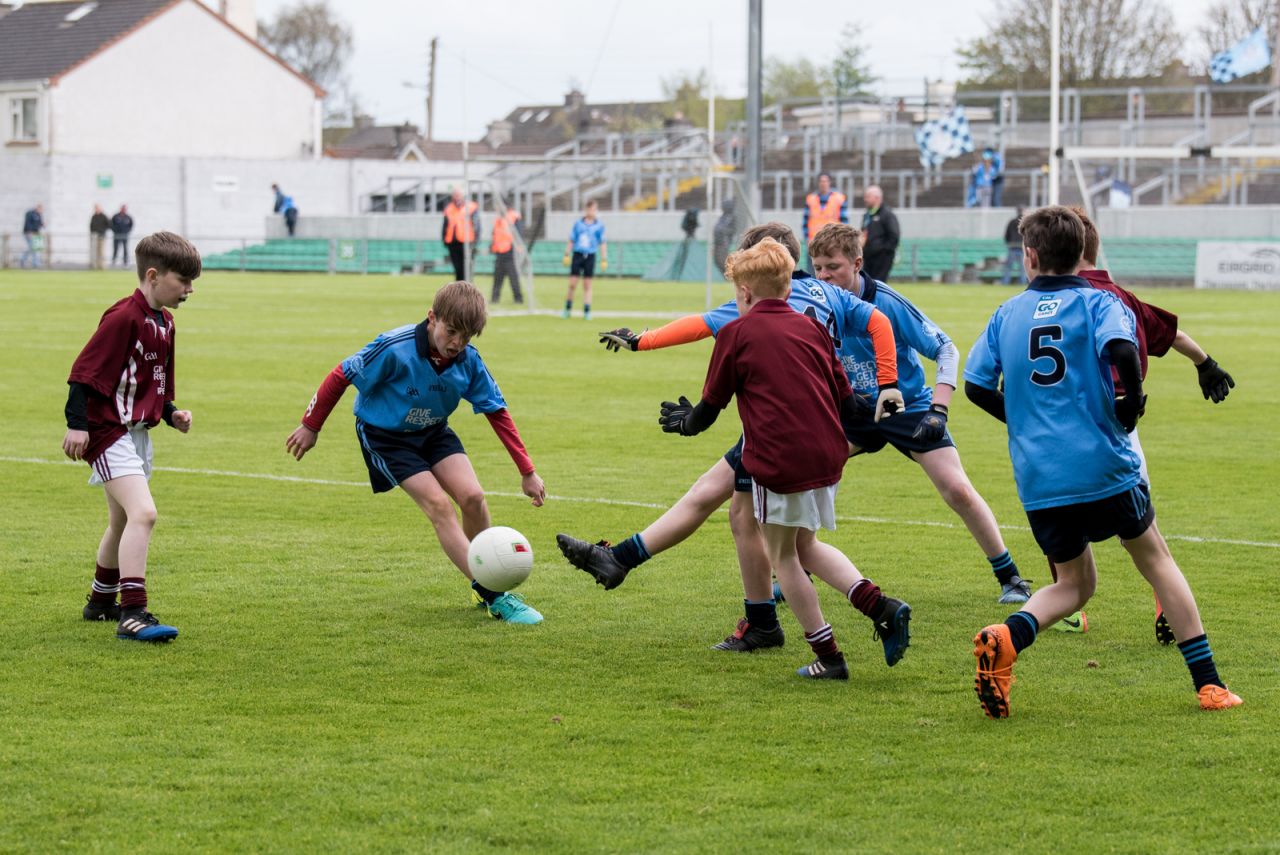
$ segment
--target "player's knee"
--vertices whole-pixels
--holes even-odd
[[[470,519],[478,518],[487,513],[487,503],[482,489],[477,489],[458,496],[458,505],[464,517]]]
[[[965,478],[953,478],[942,482],[939,486],[939,491],[947,505],[957,511],[963,511],[975,507],[981,500],[976,491]]]
[[[158,518],[158,513],[155,505],[148,505],[133,511],[127,516],[127,525],[141,527],[149,530],[154,528]]]

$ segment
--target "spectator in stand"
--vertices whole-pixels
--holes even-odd
[[[1014,217],[1010,220],[1006,226],[1004,237],[1007,253],[1003,269],[1001,283],[1007,285],[1013,282],[1014,271],[1017,271],[1018,282],[1021,283],[1025,275],[1022,263],[1022,239],[1019,227],[1024,211],[1023,207],[1019,206]]]
[[[89,226],[91,238],[90,245],[90,269],[100,270],[105,268],[105,256],[106,234],[110,227],[110,221],[103,211],[100,205],[95,205]]]
[[[40,264],[40,255],[43,250],[43,233],[44,224],[42,214],[42,205],[38,204],[33,208],[27,211],[24,216],[23,232],[26,248],[20,259],[20,267],[27,267],[29,259],[31,268],[38,268]]]
[[[122,257],[122,266],[129,267],[129,236],[134,224],[133,218],[127,213],[127,206],[122,204],[119,210],[111,219],[111,229],[113,233],[113,244],[112,263],[114,267],[118,253]]]
[[[454,187],[452,191],[451,199],[444,209],[444,218],[442,228],[442,241],[448,250],[455,274],[455,281],[466,281],[469,255],[474,249],[476,237],[480,232],[480,224],[477,202],[466,200],[462,189]]]
[[[889,207],[883,204],[883,190],[877,185],[869,185],[864,193],[864,202],[867,207],[863,215],[861,236],[863,246],[864,272],[873,279],[882,282],[888,282],[900,238],[900,228],[896,216]]]
[[[832,222],[848,223],[847,197],[838,191],[832,191],[832,180],[829,173],[824,172],[819,174],[817,191],[806,196],[806,205],[803,213],[802,230],[804,238],[803,244],[807,256],[807,244],[822,227]],[[802,265],[808,270],[812,265],[811,260]]]
[[[1000,153],[988,146],[983,153],[984,162],[988,163],[991,177],[991,203],[993,207],[1000,207],[1002,203],[1004,177],[1004,168],[1003,159]]]
[[[279,185],[273,183],[272,188],[275,194],[273,212],[282,214],[289,236],[294,237],[298,216],[298,210],[291,196],[283,193]]]
[[[992,199],[992,174],[989,168],[988,162],[979,156],[970,171],[965,203],[966,207],[991,207]]]

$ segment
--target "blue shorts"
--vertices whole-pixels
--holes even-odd
[[[596,258],[596,253],[584,253],[574,251],[572,258],[570,275],[575,276],[582,276],[586,278],[592,278],[594,274],[594,269]]]
[[[419,431],[404,432],[384,430],[356,419],[356,430],[373,491],[377,493],[390,491],[411,476],[427,471],[446,457],[466,451],[458,437],[445,422]]]
[[[744,437],[740,437],[737,443],[724,456],[724,460],[734,469],[734,488],[735,492],[751,493],[753,489],[753,479],[743,466],[742,459]]]
[[[1034,536],[1043,553],[1053,562],[1062,563],[1079,557],[1090,542],[1099,542],[1118,536],[1125,540],[1132,540],[1142,535],[1154,521],[1155,513],[1147,485],[1141,483],[1130,490],[1095,501],[1035,510],[1026,512]]]
[[[947,430],[936,443],[911,438],[920,422],[928,412],[928,409],[916,412],[902,412],[877,422],[870,417],[851,422],[842,420],[846,439],[861,449],[861,453],[876,453],[887,445],[891,445],[904,455],[910,458],[912,452],[925,452],[947,447],[954,447],[955,443]]]

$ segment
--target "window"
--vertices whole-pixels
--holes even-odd
[[[34,97],[19,97],[10,99],[11,131],[9,136],[11,141],[29,142],[38,140],[38,130],[37,113],[38,99]]]

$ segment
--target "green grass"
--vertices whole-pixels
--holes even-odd
[[[178,315],[178,401],[195,412],[191,434],[157,430],[156,527],[149,573],[154,610],[183,635],[160,649],[113,641],[111,628],[78,619],[105,513],[84,465],[59,462],[66,371],[105,307],[132,288],[126,275],[0,272],[0,383],[7,411],[0,457],[4,618],[0,628],[0,850],[265,851],[932,851],[997,848],[1183,852],[1280,850],[1277,661],[1280,519],[1275,510],[1280,383],[1270,351],[1280,295],[1149,290],[1234,376],[1239,386],[1220,407],[1202,401],[1191,366],[1176,355],[1153,362],[1143,433],[1161,526],[1197,594],[1222,673],[1247,704],[1226,714],[1200,714],[1180,655],[1153,642],[1151,596],[1114,541],[1099,547],[1100,581],[1084,637],[1046,632],[1019,664],[1011,720],[983,718],[972,690],[972,633],[1006,615],[984,558],[917,469],[891,450],[850,464],[838,500],[842,526],[829,538],[885,589],[913,603],[913,646],[898,667],[887,669],[866,621],[827,589],[822,598],[854,673],[849,684],[806,684],[791,673],[811,658],[784,607],[787,647],[746,657],[708,651],[739,617],[741,592],[725,514],[678,548],[653,560],[608,594],[558,557],[555,532],[619,539],[647,524],[737,438],[732,414],[695,440],[663,435],[655,424],[659,401],[700,391],[711,343],[646,354],[605,354],[592,331],[702,309],[702,286],[597,281],[596,309],[635,313],[621,318],[495,317],[478,341],[553,497],[541,510],[518,498],[519,476],[484,420],[460,412],[452,422],[468,446],[497,522],[521,529],[536,547],[537,568],[522,591],[548,618],[536,629],[496,624],[469,607],[463,578],[446,562],[425,519],[401,494],[371,496],[351,426],[350,397],[335,411],[316,449],[300,464],[285,454],[284,441],[325,372],[380,331],[421,318],[440,278],[207,274]],[[950,421],[972,479],[992,506],[1026,575],[1043,583],[1046,573],[1017,503],[1001,427],[959,398]],[[1006,288],[910,285],[902,289],[967,349]],[[564,280],[539,279],[541,303],[554,307]]]

